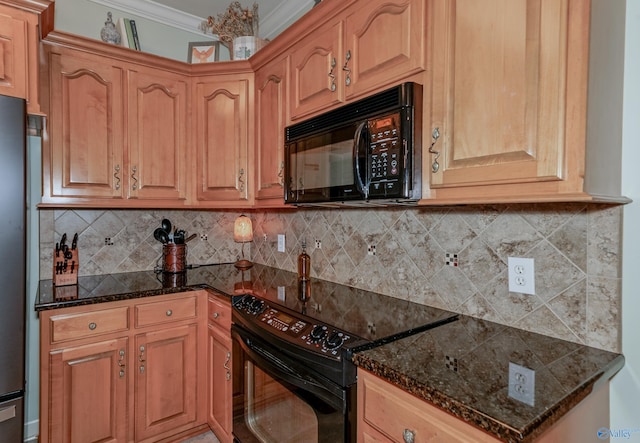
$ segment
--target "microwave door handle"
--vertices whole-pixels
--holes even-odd
[[[354,146],[355,175],[356,179],[356,186],[361,193],[363,194],[365,199],[368,199],[369,186],[368,182],[365,184],[361,174],[360,161],[359,162],[360,146],[364,130],[367,124],[367,121],[363,121],[356,129],[354,139],[355,139]]]

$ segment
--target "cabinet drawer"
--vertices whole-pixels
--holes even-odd
[[[230,330],[231,324],[231,305],[230,301],[226,301],[215,297],[210,296],[208,300],[208,318],[209,324],[216,325],[226,330]]]
[[[358,394],[362,408],[362,420],[365,424],[379,432],[393,442],[404,442],[404,432],[413,433],[415,443],[421,442],[474,443],[498,443],[497,439],[414,396],[364,371],[358,370]],[[363,434],[360,441],[377,441],[378,436],[373,432],[368,435],[368,440]]]
[[[54,343],[67,340],[94,336],[109,333],[128,330],[128,307],[118,307],[91,312],[72,314],[55,315],[50,318],[51,336],[51,343]]]
[[[176,321],[196,318],[197,312],[195,295],[171,300],[156,301],[151,303],[139,304],[135,306],[135,324],[136,328]]]

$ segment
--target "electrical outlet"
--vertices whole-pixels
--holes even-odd
[[[509,362],[509,377],[508,396],[531,406],[534,406],[535,400],[535,371],[531,369]]]
[[[528,258],[524,258],[508,257],[508,269],[509,291],[526,294],[535,294],[534,259]]]
[[[322,240],[315,240],[315,245],[316,249],[321,249],[322,244],[321,241]]]
[[[208,235],[206,234],[201,234],[200,237],[201,241],[207,241],[208,239]]]
[[[376,246],[374,245],[368,245],[367,252],[368,255],[372,255],[375,256],[376,254]]]
[[[265,241],[265,243],[268,239],[268,238],[267,234],[263,234],[263,241]]]
[[[285,252],[285,234],[278,234],[277,238],[278,240],[277,247],[277,251],[280,252]]]
[[[105,237],[104,244],[108,246],[112,246],[114,243],[111,237]]]

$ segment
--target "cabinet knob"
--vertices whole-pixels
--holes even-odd
[[[214,312],[213,314],[213,318],[215,319],[219,318],[220,314],[218,312]]]
[[[166,316],[170,317],[172,314],[172,310],[170,309],[166,311]]]
[[[88,326],[91,331],[92,329],[92,331],[96,329],[97,328],[97,324],[94,322],[90,322]]]
[[[405,443],[414,443],[415,439],[415,431],[413,431],[408,429],[404,429],[403,432],[403,439]]]

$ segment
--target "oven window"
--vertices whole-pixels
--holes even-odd
[[[349,440],[345,437],[350,431],[348,409],[343,390],[335,385],[342,394],[329,393],[328,389],[318,386],[326,381],[315,380],[312,374],[300,374],[297,369],[291,370],[290,361],[273,348],[254,356],[254,350],[250,350],[241,344],[241,338],[234,337],[234,379],[240,383],[234,390],[233,434],[236,443],[343,443]],[[264,358],[268,354],[274,356],[279,361],[275,364]],[[253,337],[253,345],[259,340]]]
[[[246,407],[245,420],[251,432],[260,441],[265,443],[270,442],[295,443],[300,442],[317,443],[319,431],[316,415],[312,407],[296,394],[274,379],[251,362],[246,362],[246,382],[245,403]]]

